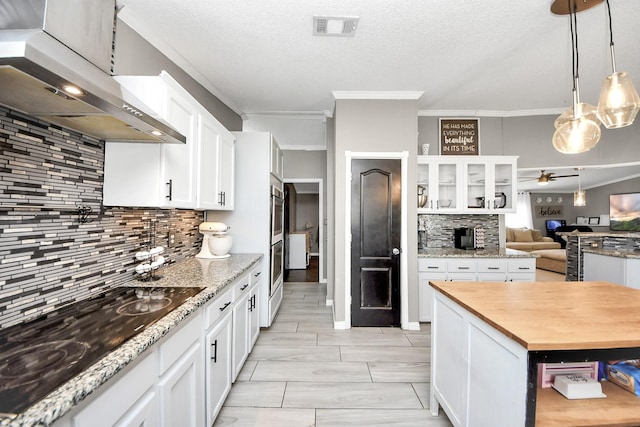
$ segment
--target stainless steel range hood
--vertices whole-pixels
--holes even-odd
[[[161,119],[117,82],[112,76],[113,46],[116,11],[115,0],[0,0],[0,104],[52,123],[107,141],[186,143],[186,138]],[[66,92],[68,84],[80,88],[80,95]]]

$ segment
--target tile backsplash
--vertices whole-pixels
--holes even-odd
[[[423,214],[418,216],[418,231],[426,231],[427,237],[427,249],[454,248],[454,228],[465,227],[482,227],[485,231],[485,248],[499,248],[499,215],[482,215],[448,214],[444,215],[434,214]]]
[[[123,284],[133,278],[133,269],[137,263],[134,254],[148,243],[150,224],[155,222],[156,244],[167,247],[169,233],[176,237],[165,255],[172,262],[197,254],[202,240],[197,227],[203,220],[203,213],[190,210],[136,208],[106,208],[102,206],[104,147],[103,142],[0,107],[0,328],[22,322],[74,301],[84,299],[105,289]],[[80,207],[86,208],[86,223],[78,213]]]

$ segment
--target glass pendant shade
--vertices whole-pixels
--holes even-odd
[[[584,117],[571,119],[557,128],[553,135],[552,142],[555,149],[560,152],[566,154],[574,154],[586,152],[595,146],[598,142],[601,136],[601,130],[599,124]]]
[[[586,206],[586,195],[584,190],[581,190],[574,192],[574,206]]]
[[[593,121],[599,125],[600,121],[597,115],[597,107],[587,103],[581,102],[576,105],[577,114],[574,115],[574,108],[570,107],[566,110],[555,120],[554,125],[557,130],[560,126],[576,117],[580,117],[581,116],[585,118]]]
[[[601,89],[597,112],[599,118],[607,129],[611,129],[624,127],[632,124],[640,108],[640,98],[629,76],[626,72],[615,72],[604,78]]]

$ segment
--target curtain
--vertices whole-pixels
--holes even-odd
[[[505,214],[505,226],[512,228],[524,228],[533,229],[533,222],[531,204],[531,197],[529,192],[518,192],[516,203],[516,213],[512,214]]]

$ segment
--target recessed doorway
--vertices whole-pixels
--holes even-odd
[[[324,235],[323,192],[322,179],[292,179],[284,181],[284,249],[285,253],[284,270],[284,282],[326,282],[324,271]]]

